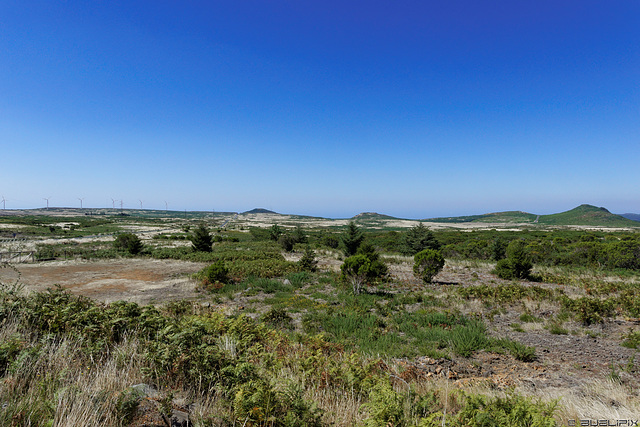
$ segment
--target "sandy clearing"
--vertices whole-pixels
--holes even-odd
[[[15,265],[15,270],[10,268],[0,269],[0,282],[7,284],[17,281],[24,285],[25,291],[43,290],[57,284],[75,294],[82,295],[106,302],[121,300],[132,301],[141,304],[160,303],[173,300],[198,298],[199,294],[195,290],[195,281],[189,276],[205,266],[206,264],[171,260],[131,259],[119,259],[117,260],[83,261],[57,261]]]

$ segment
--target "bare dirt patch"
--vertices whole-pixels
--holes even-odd
[[[15,265],[16,269],[0,269],[0,283],[10,283],[17,280],[24,285],[26,291],[39,291],[58,285],[77,295],[81,295],[105,302],[123,300],[136,302],[141,304],[158,303],[174,300],[195,298],[199,295],[195,290],[195,282],[190,276],[202,268],[205,264],[172,260],[128,259],[85,261],[62,261]]]

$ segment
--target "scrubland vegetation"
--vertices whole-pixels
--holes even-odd
[[[535,231],[431,231],[421,226],[406,230],[365,230],[352,223],[344,229],[306,229],[281,225],[233,232],[195,223],[188,227],[144,241],[123,232],[112,241],[38,246],[39,258],[74,257],[143,257],[197,261],[208,265],[193,276],[201,292],[199,299],[144,306],[129,302],[102,303],[56,288],[34,293],[23,292],[19,283],[3,283],[0,292],[0,425],[140,425],[149,413],[167,419],[177,410],[187,413],[194,426],[302,426],[306,425],[423,426],[550,426],[586,415],[576,401],[505,387],[480,379],[472,385],[456,382],[458,366],[478,367],[474,355],[495,355],[522,367],[540,360],[539,349],[516,338],[528,330],[545,330],[549,336],[569,335],[596,336],[599,326],[615,320],[640,318],[640,236],[635,232]],[[606,383],[627,395],[617,400],[622,411],[640,408],[637,394],[625,375],[637,376],[639,365],[633,357],[622,364],[612,364]],[[508,327],[517,335],[497,334],[489,325],[510,311],[518,314]],[[640,332],[630,327],[615,344],[630,351],[640,346]],[[468,280],[454,283],[438,281],[448,268],[468,272]],[[426,362],[438,368],[432,372],[423,367]],[[393,275],[399,267],[410,276]],[[109,221],[98,225],[109,230]],[[492,278],[481,280],[479,273]]]

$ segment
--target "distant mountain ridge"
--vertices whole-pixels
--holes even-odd
[[[449,223],[475,222],[492,223],[526,223],[546,225],[587,225],[594,226],[637,227],[638,225],[632,220],[619,215],[613,214],[603,207],[597,207],[592,205],[584,204],[568,211],[554,214],[544,215],[539,215],[518,211],[510,211],[468,216],[426,219],[425,221]]]
[[[631,220],[640,222],[640,214],[632,213],[626,213],[622,214],[618,214],[623,217]]]

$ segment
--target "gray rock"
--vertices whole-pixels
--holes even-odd
[[[147,397],[151,398],[156,397],[158,393],[156,389],[148,384],[141,383],[129,387],[141,397]]]
[[[192,425],[190,421],[189,420],[189,415],[185,412],[173,409],[171,419],[171,427],[188,427]]]

